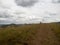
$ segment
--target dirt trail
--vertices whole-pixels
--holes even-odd
[[[32,39],[30,45],[59,45],[59,44],[57,40],[55,35],[49,25],[44,25],[44,24],[40,26],[40,30],[39,28],[36,33],[36,38],[35,36],[33,41]]]

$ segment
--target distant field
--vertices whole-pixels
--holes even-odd
[[[60,23],[52,23],[46,24],[48,23],[42,24],[43,23],[39,24],[31,24],[25,25],[27,24],[19,26],[14,25],[10,25],[5,27],[6,26],[0,27],[0,45],[60,45],[59,41],[60,43]]]

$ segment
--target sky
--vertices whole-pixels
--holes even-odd
[[[39,22],[45,23],[58,22],[60,22],[60,0],[0,0],[0,24],[7,24],[14,23],[18,24],[31,23],[41,23]]]

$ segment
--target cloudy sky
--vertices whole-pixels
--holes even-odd
[[[60,0],[0,0],[0,24],[4,24],[13,23],[20,23],[18,24],[25,23],[37,23],[41,22],[45,23],[54,22],[60,22]]]

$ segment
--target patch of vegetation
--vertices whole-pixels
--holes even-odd
[[[16,26],[17,25],[13,26],[15,25],[11,26],[11,25],[6,27],[4,26],[6,28],[1,28],[0,26],[0,45],[29,45],[31,40],[34,40],[36,36],[37,30],[42,30],[40,29],[43,28],[45,27],[42,27],[47,25],[49,26],[52,31],[53,29],[53,31],[60,42],[60,23],[52,23],[50,24],[32,24],[28,25]],[[49,27],[47,27],[47,28],[48,28]],[[46,29],[44,29],[44,30],[45,30]],[[43,34],[43,33],[42,32],[42,34]],[[47,43],[47,45],[48,45],[48,44]],[[41,27],[41,28],[40,28],[40,27]]]
[[[31,26],[28,25],[24,26],[26,25],[17,27],[11,26],[9,26],[5,28],[0,29],[0,45],[28,45],[29,41],[29,40],[33,40],[37,29],[39,28],[38,25],[29,25]],[[36,28],[36,26],[37,26],[37,27]]]
[[[60,23],[54,23],[50,24],[51,27],[59,41],[60,41]]]

